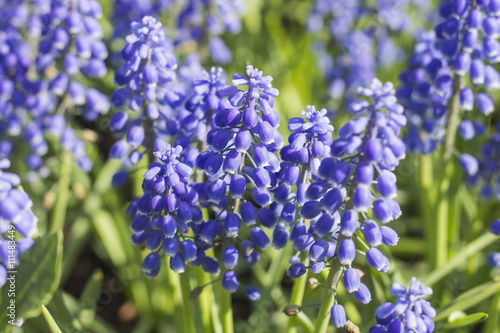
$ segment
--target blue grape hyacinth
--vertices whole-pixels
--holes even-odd
[[[407,290],[403,285],[396,282],[390,287],[390,294],[398,299],[395,303],[387,302],[378,307],[375,312],[376,325],[370,328],[369,333],[400,332],[405,332],[428,333],[434,331],[435,325],[432,319],[436,316],[436,312],[428,300],[419,297],[427,296],[432,294],[432,289],[425,286],[413,277]]]
[[[405,144],[398,136],[402,128],[406,123],[402,106],[396,103],[395,92],[391,83],[383,84],[375,79],[368,88],[359,88],[358,92],[373,101],[357,101],[350,104],[350,111],[359,116],[347,122],[338,132],[339,137],[332,142],[328,157],[324,157],[311,171],[314,176],[311,184],[307,186],[304,193],[305,201],[299,211],[300,216],[310,225],[298,221],[293,227],[290,238],[296,251],[308,253],[309,265],[293,260],[288,272],[289,277],[296,278],[305,274],[309,268],[313,274],[318,274],[333,260],[339,261],[335,265],[339,269],[346,290],[354,295],[361,302],[367,304],[371,299],[370,291],[360,280],[359,273],[352,265],[357,253],[362,252],[366,257],[368,264],[376,270],[382,272],[388,271],[390,267],[389,260],[377,247],[383,244],[395,247],[399,238],[396,232],[385,224],[401,216],[399,204],[393,199],[397,196],[396,177],[392,172],[405,155]],[[331,310],[333,323],[339,327],[345,324],[342,305],[336,303]],[[368,216],[369,211],[374,215],[374,220]],[[291,124],[300,123],[294,120]]]
[[[490,267],[495,268],[500,268],[500,252],[493,252],[488,255],[487,262]],[[500,220],[495,220],[490,224],[490,228],[489,229],[491,233],[495,235],[500,236]]]
[[[222,231],[219,235],[224,242],[223,258],[224,268],[223,287],[229,292],[235,292],[238,280],[232,269],[237,265],[239,253],[247,264],[255,264],[259,259],[260,255],[257,249],[264,250],[271,244],[265,229],[273,229],[277,222],[275,215],[269,206],[272,200],[271,191],[276,185],[277,180],[275,174],[280,168],[279,160],[275,153],[281,146],[283,138],[277,129],[279,125],[279,116],[273,108],[274,99],[278,94],[278,90],[272,87],[270,76],[264,76],[262,72],[248,64],[245,75],[233,74],[233,86],[223,88],[218,91],[220,102],[212,123],[212,128],[207,135],[208,150],[200,153],[196,161],[196,167],[204,172],[208,180],[195,186],[200,196],[200,205],[207,207],[213,207],[216,212],[216,219],[207,221],[205,225],[212,225]],[[243,239],[238,249],[235,241],[240,237],[240,228],[249,228],[249,239]],[[247,86],[247,91],[242,90],[237,86]],[[207,239],[211,242],[215,236]],[[200,236],[205,232],[203,227]]]
[[[500,123],[497,123],[495,132],[492,132],[487,141],[483,143],[479,150],[479,154],[474,156],[470,154],[462,154],[460,157],[460,164],[465,173],[465,177],[466,183],[470,186],[479,186],[479,190],[481,198],[487,201],[489,200],[500,201],[500,176],[497,171],[500,169]]]
[[[479,2],[466,0],[443,1],[439,12],[441,20],[432,32],[422,34],[408,63],[408,70],[400,74],[401,86],[398,92],[398,99],[405,105],[409,123],[409,129],[406,139],[409,149],[413,152],[432,153],[448,133],[447,126],[456,122],[447,122],[447,118],[452,117],[460,118],[459,134],[466,142],[475,136],[485,134],[485,127],[479,122],[473,121],[473,117],[479,118],[490,115],[495,109],[490,92],[500,89],[500,75],[493,66],[500,60],[499,52],[500,46],[496,29],[497,11],[498,1]],[[450,106],[461,109],[459,113],[450,115]],[[472,110],[478,110],[482,116],[471,114]]]
[[[154,152],[159,161],[152,163],[145,174],[143,183],[144,195],[132,203],[129,209],[129,216],[134,217],[131,228],[134,233],[132,237],[132,242],[137,245],[145,243],[147,248],[152,252],[144,259],[143,270],[147,276],[152,277],[157,275],[161,267],[160,252],[170,257],[170,268],[178,273],[184,271],[185,261],[190,262],[196,259],[197,248],[191,239],[183,237],[190,227],[202,222],[202,212],[196,205],[198,198],[196,191],[188,185],[192,168],[178,160],[183,148],[179,146],[174,148],[168,145],[163,150]]]
[[[123,48],[122,55],[124,62],[120,68],[115,72],[115,83],[119,86],[123,86],[113,93],[111,101],[113,107],[122,110],[115,113],[110,120],[110,128],[114,132],[126,137],[116,142],[110,150],[111,158],[126,158],[129,165],[136,165],[142,158],[144,152],[148,155],[150,163],[154,161],[154,151],[162,148],[166,144],[164,140],[158,142],[158,132],[163,132],[154,121],[162,116],[162,106],[168,105],[172,100],[168,83],[174,80],[176,76],[175,70],[177,66],[177,60],[171,49],[171,45],[166,37],[161,24],[152,17],[146,16],[139,22],[132,22],[132,33],[126,37],[127,45]]]
[[[33,238],[37,232],[37,226],[38,220],[31,210],[32,202],[28,194],[19,187],[21,181],[18,175],[3,170],[10,167],[10,161],[5,158],[0,158],[0,258],[0,288],[6,283],[7,275],[7,271],[15,269],[19,264],[19,256],[33,245]]]
[[[410,10],[416,10],[424,17],[427,13],[427,1],[398,1],[386,0],[367,3],[362,1],[316,0],[307,23],[307,28],[317,38],[312,48],[317,55],[318,66],[330,84],[328,90],[329,96],[336,100],[346,99],[350,103],[358,87],[368,85],[375,76],[378,68],[387,68],[405,56],[403,51],[392,39],[393,35],[405,31],[412,30],[415,22],[414,16],[408,14]],[[337,55],[336,49],[340,44],[344,51]],[[325,42],[325,34],[328,38]]]
[[[194,0],[173,0],[161,1],[145,0],[141,1],[119,0],[115,2],[112,20],[114,27],[113,39],[121,38],[128,34],[130,25],[134,21],[139,21],[142,17],[149,16],[158,19],[168,13],[174,22],[175,28],[171,36],[179,53],[192,49],[195,44],[200,49],[206,48],[213,61],[220,64],[226,64],[232,60],[232,53],[221,37],[224,33],[235,34],[240,33],[242,24],[240,17],[245,9],[244,0],[218,0],[214,1]]]

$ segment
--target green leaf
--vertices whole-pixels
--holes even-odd
[[[443,329],[453,329],[462,328],[468,326],[474,325],[479,323],[482,322],[488,318],[488,313],[484,313],[480,312],[482,313],[476,313],[462,317],[462,316],[451,321],[450,321],[443,326]]]
[[[112,215],[106,211],[102,210],[97,210],[92,215],[92,220],[95,229],[111,261],[115,267],[123,267],[127,262],[127,258],[124,246],[119,236],[120,235]]]
[[[463,311],[481,302],[487,298],[500,291],[500,281],[496,282],[488,282],[483,284],[468,291],[461,295],[443,309],[439,311],[437,315],[434,319],[435,322],[448,318],[453,312],[458,311]]]
[[[101,270],[97,270],[91,277],[85,286],[80,297],[80,305],[79,318],[81,323],[86,327],[90,327],[95,319],[97,301],[98,301],[102,287],[103,279],[103,274]]]
[[[8,306],[15,299],[15,318],[31,318],[39,315],[41,311],[41,305],[45,305],[49,303],[59,284],[61,275],[62,253],[62,231],[54,233],[38,238],[30,249],[20,256],[20,264],[17,268],[17,273],[13,274],[8,274],[8,276],[15,275],[15,298],[9,291],[8,283],[1,291],[0,314],[0,327],[5,327],[11,318],[7,316],[9,312]]]
[[[44,305],[42,305],[42,313],[49,328],[52,333],[62,333],[61,329],[59,327],[50,313]]]
[[[82,325],[73,313],[75,312],[71,307],[66,301],[62,291],[58,290],[51,301],[47,306],[47,308],[56,322],[60,327],[66,331],[75,332],[83,332],[83,328]]]
[[[498,240],[498,236],[488,232],[487,232],[476,239],[463,248],[458,252],[449,260],[443,265],[430,273],[421,280],[424,285],[430,287],[434,284],[459,267],[466,264],[468,258],[476,254],[489,245]]]

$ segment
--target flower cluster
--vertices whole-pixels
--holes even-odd
[[[500,268],[500,252],[494,252],[490,253],[487,259],[488,265],[491,267],[496,268]],[[496,220],[491,223],[490,228],[490,232],[494,234],[495,235],[500,236],[500,220]]]
[[[307,106],[301,113],[304,118],[298,117],[291,118],[288,123],[288,129],[292,132],[289,138],[289,144],[283,147],[280,152],[282,160],[279,172],[276,173],[277,185],[274,191],[274,201],[270,207],[279,221],[273,232],[273,246],[278,249],[284,247],[290,238],[293,242],[296,237],[300,236],[299,231],[305,228],[304,219],[296,220],[296,209],[303,206],[306,200],[306,193],[311,179],[315,176],[314,171],[318,168],[321,158],[329,155],[332,138],[333,126],[329,124],[330,120],[326,116],[326,108],[316,112],[315,106]],[[295,263],[300,262],[299,257],[292,257],[291,262]],[[288,231],[292,228],[292,234]]]
[[[336,100],[346,96],[350,99],[358,86],[367,86],[376,75],[375,70],[379,67],[388,68],[404,56],[404,52],[391,40],[391,33],[411,29],[412,18],[404,12],[411,6],[423,13],[427,6],[425,1],[414,1],[408,0],[402,1],[380,0],[368,5],[362,1],[317,0],[307,22],[308,30],[316,35],[318,39],[314,46],[314,50],[318,57],[318,63],[326,78],[330,82],[329,95]],[[329,49],[330,44],[337,48],[340,43],[344,52],[334,57]],[[320,34],[325,32],[328,37],[326,43]],[[372,24],[366,22],[377,22]]]
[[[342,267],[344,287],[362,303],[368,303],[371,298],[369,290],[360,280],[359,272],[352,267],[357,251],[355,240],[362,244],[368,264],[378,271],[385,272],[389,270],[389,261],[376,246],[383,244],[393,246],[397,244],[399,238],[395,231],[385,224],[399,217],[401,213],[398,203],[393,199],[397,195],[396,176],[391,172],[405,155],[405,144],[398,136],[402,127],[406,124],[402,106],[396,103],[395,92],[392,84],[374,80],[369,88],[360,88],[359,93],[373,100],[371,104],[365,101],[352,102],[350,109],[353,114],[363,114],[349,121],[338,132],[340,137],[332,142],[330,156],[323,159],[310,170],[316,179],[305,191],[305,202],[299,212],[302,218],[311,221],[309,229],[303,222],[298,222],[294,225],[291,235],[294,249],[300,252],[307,252],[310,263],[309,267],[295,259],[287,272],[290,277],[296,278],[306,273],[308,267],[316,275],[326,267],[326,262],[335,258]],[[332,314],[344,311],[341,304],[334,304],[331,310]],[[367,215],[370,210],[382,226],[378,222]],[[334,320],[335,325],[340,324]]]
[[[239,16],[244,12],[244,1],[240,0],[217,0],[213,1],[191,0],[185,3],[177,18],[177,26],[178,34],[175,41],[181,46],[185,43],[195,42],[200,43],[208,40],[208,46],[211,57],[216,63],[225,64],[231,61],[232,57],[231,52],[224,42],[219,36],[224,33],[236,34],[240,32],[241,28],[241,22]]]
[[[190,49],[192,43],[206,43],[212,59],[217,63],[225,64],[231,61],[232,53],[219,36],[225,33],[236,34],[241,31],[241,23],[240,16],[244,10],[244,0],[217,0],[213,1],[195,0],[184,1],[179,0],[155,1],[151,0],[139,1],[120,0],[115,2],[114,10],[112,21],[115,27],[113,38],[120,38],[129,33],[130,22],[138,21],[145,16],[150,16],[158,18],[167,13],[174,19],[176,27],[175,35],[171,36],[179,49]]]
[[[426,333],[434,331],[435,325],[432,318],[436,316],[436,312],[429,301],[419,297],[432,294],[432,289],[425,286],[414,277],[411,280],[408,290],[402,285],[396,282],[390,287],[390,294],[398,299],[395,303],[387,302],[378,307],[375,313],[377,324],[369,329],[369,333],[399,332],[409,332]]]
[[[472,115],[467,112],[477,109],[484,115],[488,116],[494,109],[493,101],[487,90],[496,90],[500,88],[500,74],[489,64],[495,64],[500,60],[497,27],[497,1],[483,2],[455,0],[443,2],[439,13],[442,19],[433,32],[424,34],[415,48],[415,54],[409,59],[409,69],[401,74],[402,85],[398,92],[398,97],[406,107],[409,120],[409,131],[406,139],[409,149],[414,152],[430,153],[435,150],[438,143],[442,141],[445,134],[449,107],[453,102],[464,111],[458,131],[461,137],[466,141],[485,133],[485,127],[472,119]],[[463,78],[467,75],[472,86],[468,86]]]
[[[7,280],[7,270],[13,270],[19,263],[19,256],[33,245],[32,237],[37,233],[37,224],[38,220],[31,210],[32,202],[26,192],[19,188],[21,180],[17,174],[3,171],[10,167],[10,161],[5,158],[0,158],[0,260],[0,288],[3,287]],[[19,234],[21,238],[17,239],[16,234]]]
[[[206,140],[212,121],[216,114],[221,100],[219,96],[218,91],[226,86],[225,74],[221,68],[217,67],[212,67],[210,73],[203,70],[198,74],[197,70],[195,76],[190,80],[191,86],[186,88],[184,96],[184,101],[178,110],[177,117],[172,119],[168,119],[168,134],[176,139],[175,142],[183,147],[184,151],[182,161],[193,167],[200,152],[206,148]]]
[[[480,184],[480,196],[486,200],[492,199],[497,201],[500,200],[500,175],[497,173],[500,168],[500,124],[497,124],[496,128],[496,132],[492,133],[491,136],[481,147],[479,156],[473,156],[469,154],[462,154],[460,157],[460,164],[466,175],[466,183],[470,185]]]
[[[185,267],[185,261],[191,262],[198,258],[197,249],[193,241],[184,237],[190,227],[194,229],[202,222],[202,212],[196,205],[199,196],[194,189],[188,185],[190,176],[193,168],[177,160],[182,150],[182,146],[172,147],[168,144],[162,152],[158,151],[154,153],[160,162],[155,162],[150,165],[148,170],[145,174],[143,183],[144,195],[131,205],[128,212],[130,216],[135,216],[131,226],[133,233],[132,242],[137,245],[145,243],[148,249],[152,251],[145,259],[143,265],[143,270],[147,276],[152,277],[157,275],[161,267],[161,262],[159,253],[162,249],[165,254],[170,257],[170,268],[176,272],[183,272]],[[199,261],[203,261],[200,256]]]
[[[215,220],[206,221],[218,225],[222,231],[221,237],[224,243],[222,260],[226,263],[222,284],[228,292],[234,292],[239,284],[234,270],[240,253],[248,264],[256,263],[260,256],[257,249],[265,250],[270,244],[270,239],[261,227],[272,229],[276,224],[275,212],[268,208],[271,202],[271,191],[276,185],[277,180],[275,175],[280,169],[280,164],[275,152],[281,147],[283,140],[277,129],[279,125],[279,116],[273,108],[274,100],[279,91],[271,86],[271,76],[264,76],[262,72],[248,64],[246,71],[247,75],[233,74],[233,85],[219,90],[219,95],[222,99],[213,121],[213,127],[208,133],[207,138],[208,150],[200,153],[196,161],[196,167],[204,172],[209,180],[195,185],[200,195],[200,204],[207,207],[214,207],[216,214]],[[235,242],[239,235],[242,224],[249,228],[250,239],[242,240],[239,251]],[[248,86],[245,92],[237,86]],[[225,195],[229,189],[229,198]],[[248,198],[245,194],[250,191]]]
[[[248,264],[254,264],[260,259],[258,249],[265,249],[271,242],[261,226],[272,229],[276,223],[273,212],[268,207],[271,202],[271,193],[277,182],[276,174],[280,169],[280,162],[275,153],[282,145],[282,137],[278,131],[279,117],[273,107],[278,92],[271,84],[272,78],[248,65],[246,72],[248,77],[238,74],[233,74],[233,86],[226,87],[220,69],[213,68],[210,74],[205,73],[204,78],[193,80],[192,90],[185,99],[177,119],[171,119],[170,134],[179,145],[174,149],[167,146],[165,152],[155,152],[155,157],[162,161],[152,163],[146,173],[143,187],[146,194],[131,205],[130,216],[136,216],[132,225],[134,233],[133,242],[137,244],[145,243],[153,252],[147,257],[144,265],[146,274],[154,277],[158,272],[160,246],[170,257],[170,268],[177,272],[183,270],[186,264],[201,265],[206,272],[217,275],[222,271],[218,260],[205,254],[207,249],[223,244],[221,259],[223,266],[222,286],[229,292],[234,292],[240,284],[234,271],[240,254]],[[204,173],[208,180],[192,185],[188,185],[194,156],[196,168]],[[249,227],[250,239],[243,239],[240,244],[235,243],[242,224]],[[251,300],[260,298],[258,291],[249,285],[243,288]],[[195,204],[208,208],[211,215],[207,221],[203,220],[200,209]],[[198,145],[206,141],[208,149],[198,154]],[[191,230],[194,236],[184,235]],[[242,85],[247,87],[246,91],[239,89]],[[253,200],[247,200],[246,191]]]
[[[48,3],[21,1],[1,7],[3,17],[10,17],[2,21],[2,56],[0,56],[3,106],[0,117],[3,142],[2,156],[8,156],[11,152],[9,141],[13,136],[22,136],[23,142],[27,143],[31,151],[26,160],[30,171],[28,178],[33,179],[49,174],[42,158],[49,149],[46,137],[57,137],[63,149],[71,152],[80,167],[86,171],[90,170],[91,162],[86,154],[84,145],[70,125],[68,120],[74,115],[81,115],[84,120],[93,121],[101,114],[106,113],[110,107],[106,97],[94,88],[86,89],[75,77],[79,72],[90,78],[102,77],[106,72],[104,61],[107,56],[106,46],[100,39],[102,35],[101,27],[97,20],[102,11],[98,1],[53,1]],[[26,25],[30,38],[40,38],[37,55],[34,63],[30,58],[30,47],[23,39],[22,33]],[[28,75],[30,67],[37,69]]]
[[[126,39],[127,43],[122,52],[124,63],[115,73],[115,83],[121,87],[114,92],[111,99],[112,107],[123,109],[114,114],[110,120],[110,127],[112,131],[125,137],[114,144],[110,152],[112,158],[126,158],[126,165],[136,165],[141,159],[145,151],[150,157],[150,162],[154,162],[153,152],[162,149],[167,141],[162,137],[166,135],[167,127],[166,119],[169,106],[178,102],[178,96],[168,88],[168,84],[176,78],[177,61],[171,50],[171,45],[166,38],[160,22],[149,16],[145,16],[141,22],[132,22],[132,34],[128,35]]]

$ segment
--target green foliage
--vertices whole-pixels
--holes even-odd
[[[26,319],[37,316],[42,311],[41,306],[49,303],[54,294],[57,289],[61,275],[62,251],[62,232],[61,231],[38,238],[30,249],[21,255],[21,264],[17,269],[15,276],[15,315],[17,319],[23,318]],[[5,327],[9,318],[7,315],[9,310],[8,307],[12,299],[8,294],[9,289],[7,284],[1,291],[0,316],[0,327]]]

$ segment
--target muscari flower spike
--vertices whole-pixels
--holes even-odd
[[[14,270],[19,264],[19,256],[32,246],[33,242],[32,238],[37,232],[37,226],[38,220],[31,210],[32,202],[27,193],[22,190],[19,186],[21,181],[18,175],[3,170],[10,168],[10,161],[6,158],[0,158],[0,259],[0,288],[4,286],[7,280],[7,271]],[[15,240],[15,245],[12,244],[12,237],[17,234],[21,237]],[[14,261],[11,260],[11,252],[14,252]]]
[[[74,130],[68,126],[62,114],[57,114],[68,104],[74,106],[71,113],[80,114],[85,120],[94,121],[99,114],[108,112],[109,102],[105,96],[93,88],[85,89],[83,85],[75,79],[75,75],[80,72],[90,78],[103,76],[107,70],[103,60],[107,57],[106,45],[101,41],[102,31],[97,19],[101,13],[101,7],[97,1],[53,1],[48,3],[20,1],[2,7],[2,17],[10,17],[0,23],[7,39],[8,48],[3,47],[4,62],[1,77],[4,92],[10,103],[2,115],[2,121],[6,121],[5,131],[6,137],[21,135],[23,142],[27,143],[32,152],[26,157],[26,163],[30,169],[27,180],[32,181],[48,175],[48,169],[43,162],[43,157],[48,151],[47,137],[59,138],[61,147],[71,153],[82,170],[89,171],[92,164],[86,153],[84,144],[77,136]],[[33,38],[41,38],[38,48],[38,54],[32,66],[30,56],[30,47],[22,40],[25,24],[27,33]],[[30,66],[36,67],[36,75],[27,75],[27,70]],[[11,153],[6,144],[2,150],[3,157]],[[3,84],[11,79],[10,88]]]
[[[407,14],[408,8],[413,4],[412,10],[418,10],[423,16],[427,11],[426,1],[378,1],[368,4],[360,1],[316,0],[307,23],[308,30],[313,34],[326,33],[331,41],[327,43],[319,38],[314,44],[314,51],[317,55],[318,65],[330,83],[328,94],[335,99],[340,99],[347,96],[348,101],[352,100],[358,87],[368,85],[375,76],[375,70],[379,67],[388,68],[404,56],[404,52],[397,46],[391,38],[394,33],[412,29],[413,18]],[[329,50],[330,44],[336,45],[341,44],[346,51],[335,59]],[[366,26],[364,20],[377,22],[377,24]]]
[[[299,212],[301,218],[311,220],[309,228],[302,222],[295,223],[290,238],[296,251],[308,253],[309,266],[294,260],[288,271],[289,277],[296,278],[306,273],[309,268],[314,275],[320,273],[333,258],[337,257],[342,267],[344,287],[361,302],[367,304],[371,299],[370,291],[360,280],[359,272],[352,265],[358,251],[364,251],[368,264],[378,271],[385,272],[389,270],[389,261],[377,247],[382,244],[393,246],[397,244],[399,238],[395,231],[385,224],[399,217],[401,213],[398,203],[393,199],[397,196],[396,176],[391,172],[405,155],[405,144],[398,136],[406,121],[402,106],[396,103],[392,84],[374,80],[370,87],[358,89],[360,94],[371,99],[371,104],[366,101],[353,102],[350,106],[351,112],[359,116],[346,123],[338,132],[340,137],[332,142],[329,156],[322,159],[317,168],[312,170],[313,181],[304,192],[306,200]],[[342,305],[336,304],[332,310],[332,320],[334,324],[342,326],[345,322]],[[357,250],[353,237],[359,239],[364,248]],[[378,221],[367,217],[370,210]]]
[[[395,303],[387,302],[378,307],[375,312],[375,318],[378,323],[370,328],[369,333],[402,332],[429,333],[434,331],[435,325],[432,319],[436,316],[436,312],[428,300],[419,297],[430,295],[432,294],[432,289],[424,286],[414,276],[411,281],[408,289],[395,281],[390,289],[390,294],[398,299]]]
[[[200,195],[199,203],[205,207],[213,207],[217,213],[215,219],[207,221],[198,233],[195,229],[197,236],[212,242],[216,235],[212,233],[209,238],[206,234],[209,230],[219,230],[218,236],[229,243],[222,251],[224,268],[223,287],[229,292],[233,292],[238,288],[237,277],[233,269],[237,266],[239,254],[247,264],[255,264],[260,258],[258,249],[265,250],[271,243],[264,229],[273,229],[277,222],[273,211],[268,207],[271,202],[271,191],[276,185],[276,173],[280,167],[279,161],[275,153],[282,145],[282,136],[277,130],[279,123],[279,116],[273,108],[274,99],[279,93],[271,84],[272,79],[250,65],[246,69],[246,75],[233,74],[233,86],[219,89],[217,95],[220,99],[218,109],[213,110],[214,116],[207,137],[208,150],[201,153],[196,160],[196,167],[204,172],[208,180],[194,185]],[[243,239],[238,249],[235,241],[239,237],[241,228],[250,228],[249,239]],[[247,293],[249,299],[256,298],[256,293]],[[240,85],[248,86],[247,91],[239,90]],[[254,201],[247,201],[246,192]]]
[[[493,252],[488,255],[487,262],[490,267],[495,268],[500,268],[500,252]],[[489,227],[490,232],[494,234],[495,235],[500,236],[500,220],[494,220],[490,225],[490,229]]]
[[[155,152],[158,162],[151,163],[148,170],[144,175],[143,183],[144,195],[140,198],[132,202],[128,212],[129,217],[134,217],[131,228],[134,233],[132,237],[132,242],[137,245],[146,243],[146,247],[152,252],[144,259],[143,270],[147,277],[156,277],[161,267],[160,252],[170,257],[170,268],[176,272],[182,272],[186,266],[185,262],[191,262],[197,258],[197,247],[191,239],[183,237],[189,228],[194,228],[202,222],[202,212],[196,205],[198,198],[196,191],[189,185],[189,178],[192,173],[192,168],[178,160],[182,150],[181,146],[173,147],[167,145],[164,150]]]
[[[170,90],[168,84],[176,78],[177,61],[160,22],[156,21],[153,17],[146,16],[139,22],[132,22],[132,34],[128,35],[126,39],[127,43],[122,52],[124,63],[115,73],[115,83],[121,87],[114,92],[111,98],[112,107],[121,109],[110,118],[110,127],[112,131],[125,137],[114,144],[110,151],[110,157],[115,158],[124,158],[127,165],[135,165],[141,160],[145,151],[150,158],[150,163],[154,158],[153,152],[162,149],[168,141],[162,137],[166,134],[166,125],[162,118],[166,118],[164,108],[178,99],[174,91]]]
[[[496,126],[496,131],[493,132],[486,142],[482,144],[478,155],[474,156],[470,154],[462,154],[460,157],[460,164],[465,173],[465,181],[470,186],[479,186],[479,191],[480,195],[483,200],[500,200],[500,176],[497,171],[500,167],[500,122]]]
[[[469,111],[476,109],[486,117],[494,111],[494,104],[489,92],[500,89],[500,74],[491,66],[500,60],[500,45],[496,28],[497,12],[498,0],[484,2],[464,0],[444,1],[439,12],[442,19],[433,32],[422,34],[408,65],[408,70],[401,74],[400,79],[402,83],[397,95],[406,108],[410,128],[406,137],[408,148],[413,152],[431,153],[443,139],[446,133],[446,121],[448,114],[448,108],[455,93],[457,95],[462,112],[458,133],[466,141],[485,133],[485,127],[479,122],[471,120],[473,116]],[[467,85],[464,79],[467,75],[471,86]]]

